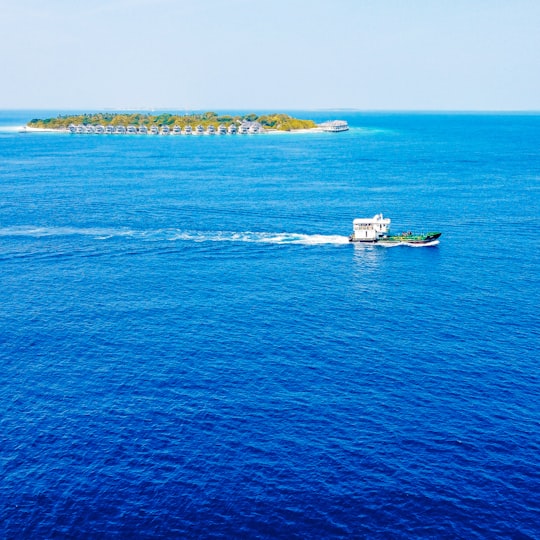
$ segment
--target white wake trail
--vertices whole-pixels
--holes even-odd
[[[248,243],[317,245],[333,244],[340,245],[349,243],[348,236],[334,235],[309,234],[282,232],[259,232],[245,231],[241,232],[227,231],[189,231],[173,228],[140,230],[124,228],[94,227],[38,226],[30,225],[0,228],[0,237],[31,237],[35,238],[77,236],[89,237],[102,241],[122,237],[144,241],[163,241],[206,242],[243,242]]]

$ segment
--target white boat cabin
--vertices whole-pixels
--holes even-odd
[[[390,227],[391,220],[388,218],[384,218],[382,213],[376,215],[372,218],[358,218],[353,220],[353,233],[351,238],[353,241],[366,242],[373,242],[378,240],[388,234]]]

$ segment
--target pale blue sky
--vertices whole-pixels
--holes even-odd
[[[47,0],[0,0],[0,108],[168,108],[193,110],[354,108],[366,110],[540,110],[540,0]]]

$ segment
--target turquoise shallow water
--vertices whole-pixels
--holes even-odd
[[[13,127],[43,113],[4,111],[0,116],[0,360],[1,445],[0,536],[10,538],[93,537],[310,538],[333,537],[398,538],[539,538],[540,514],[538,371],[539,238],[540,115],[295,113],[319,119],[343,117],[353,129],[341,134],[296,134],[225,137],[145,137],[18,133]],[[441,244],[431,248],[360,246],[347,243],[353,220],[382,212],[393,219],[393,230],[442,230]]]

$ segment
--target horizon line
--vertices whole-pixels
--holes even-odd
[[[69,107],[65,108],[57,107],[43,107],[1,107],[0,110],[5,111],[49,111],[53,110],[66,111],[80,111],[85,110],[89,111],[124,112],[152,112],[157,111],[161,112],[171,110],[188,112],[193,111],[200,112],[239,111],[243,112],[248,111],[266,111],[270,112],[283,111],[330,112],[350,112],[373,113],[457,113],[465,114],[476,113],[485,113],[494,114],[505,113],[509,114],[522,113],[536,114],[540,113],[540,109],[434,109],[427,108],[409,109],[337,107],[335,108],[328,107],[320,108],[302,108],[292,107],[276,108],[272,107],[266,108],[261,107],[245,108],[225,108],[221,107],[217,108],[191,108],[174,106],[168,107],[115,107]]]

